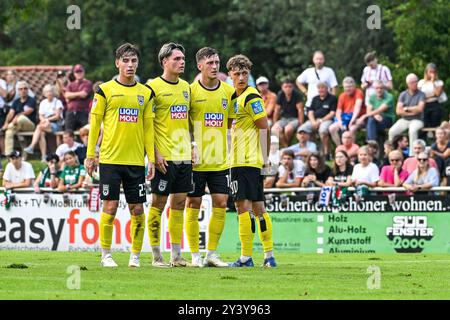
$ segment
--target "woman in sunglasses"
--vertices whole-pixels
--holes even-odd
[[[421,152],[418,156],[418,165],[417,169],[413,171],[403,185],[404,188],[412,192],[416,192],[422,190],[428,190],[434,187],[439,186],[439,174],[436,168],[430,166],[428,159],[428,154],[425,152]]]
[[[380,178],[378,182],[378,186],[383,187],[401,187],[408,177],[408,172],[402,168],[403,162],[403,155],[401,151],[397,150],[394,150],[389,153],[388,157],[390,165],[383,166],[381,171]]]

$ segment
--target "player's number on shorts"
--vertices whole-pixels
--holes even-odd
[[[139,196],[141,197],[145,196],[145,184],[139,184]]]
[[[233,194],[237,194],[238,190],[238,181],[236,180],[234,181],[232,181],[230,186],[232,193]]]

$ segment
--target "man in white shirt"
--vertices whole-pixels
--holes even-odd
[[[365,105],[369,105],[369,98],[376,92],[374,84],[375,80],[381,81],[384,90],[392,90],[393,86],[392,76],[389,68],[388,67],[378,63],[378,61],[375,52],[370,52],[365,55],[364,59],[366,66],[363,70],[361,81],[361,88],[364,92],[365,89]]]
[[[278,180],[276,183],[276,188],[284,188],[299,187],[304,177],[305,171],[305,167],[304,163],[300,160],[294,160],[294,152],[291,150],[284,150],[282,153],[281,163],[278,169]]]
[[[326,82],[330,91],[333,95],[337,96],[337,89],[338,83],[334,72],[331,68],[324,66],[325,60],[324,54],[320,51],[315,51],[313,57],[314,67],[308,68],[303,71],[298,77],[296,81],[298,87],[300,91],[304,93],[307,97],[306,107],[310,107],[313,98],[319,94],[318,92],[317,83],[320,82]],[[308,88],[304,87],[307,83]]]
[[[65,153],[69,151],[75,151],[77,148],[82,146],[82,144],[75,141],[74,138],[74,132],[71,130],[65,130],[63,134],[63,144],[62,144],[57,148],[55,153],[59,156],[60,160],[60,164],[63,165],[63,161]]]
[[[3,177],[3,187],[7,189],[27,188],[32,186],[32,181],[35,177],[35,175],[31,164],[27,162],[22,160],[20,152],[15,150],[8,154],[9,162],[6,167]]]

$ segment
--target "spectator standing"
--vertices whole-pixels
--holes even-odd
[[[59,183],[59,178],[61,171],[59,165],[59,157],[54,153],[51,154],[47,155],[45,159],[47,166],[43,169],[41,171],[36,179],[34,183],[34,189],[36,193],[40,193],[42,187],[56,189]]]
[[[332,123],[335,115],[337,104],[337,98],[333,95],[329,93],[327,83],[322,81],[317,83],[319,95],[315,96],[312,100],[311,106],[307,110],[308,121],[307,121],[300,127],[301,129],[319,133],[323,148],[323,153],[327,158],[328,161],[330,157],[329,127]]]
[[[39,143],[42,160],[45,161],[47,152],[46,133],[55,133],[61,130],[63,118],[62,119],[63,109],[63,105],[61,101],[55,97],[56,93],[56,87],[48,83],[43,89],[44,100],[42,100],[39,106],[39,117],[40,121],[33,134],[32,142],[28,147],[24,148],[24,151],[30,154],[34,154],[34,147]]]
[[[352,164],[355,164],[358,156],[358,152],[360,147],[355,143],[354,142],[354,136],[348,131],[347,131],[342,134],[342,144],[338,146],[335,150],[335,154],[336,154],[340,151],[345,151],[348,155]]]
[[[394,99],[392,95],[384,89],[383,83],[379,80],[374,80],[372,86],[375,91],[370,97],[366,105],[367,107],[366,113],[359,118],[356,125],[358,128],[366,125],[366,141],[373,140],[378,142],[378,134],[388,128],[392,126],[395,117],[394,110]]]
[[[378,63],[378,60],[375,52],[370,52],[365,55],[364,59],[366,66],[363,70],[361,81],[361,89],[365,90],[366,104],[367,105],[369,104],[369,100],[372,95],[376,93],[376,88],[374,87],[375,81],[380,82],[383,89],[383,91],[393,89],[393,79],[389,68],[388,67]]]
[[[35,99],[28,95],[29,85],[24,81],[19,81],[17,85],[19,92],[19,99],[14,100],[12,107],[9,111],[2,130],[6,130],[5,135],[5,153],[8,154],[13,151],[14,143],[14,136],[17,132],[26,131],[32,131],[35,129],[37,112]]]
[[[389,153],[388,157],[389,159],[390,165],[383,166],[381,170],[380,179],[378,182],[378,186],[383,187],[401,187],[408,177],[409,175],[407,171],[402,168],[403,162],[403,154],[398,150],[394,150]]]
[[[74,135],[73,131],[69,130],[65,130],[63,134],[63,144],[62,144],[57,148],[55,153],[59,156],[61,163],[63,160],[64,154],[70,151],[74,151],[79,147],[82,145],[74,140]]]
[[[365,114],[364,95],[360,88],[356,88],[355,80],[351,77],[346,77],[343,81],[344,92],[339,97],[334,123],[329,127],[329,131],[336,146],[339,146],[341,142],[340,136],[340,132],[348,130],[353,134],[355,134],[358,127],[356,124],[359,117]]]
[[[404,169],[410,174],[416,169],[419,163],[418,157],[420,153],[425,152],[426,150],[426,142],[420,139],[417,139],[417,140],[413,142],[413,156],[410,157],[405,160],[403,164],[403,169]],[[437,163],[434,159],[430,158],[429,161],[430,166],[435,168],[438,169]]]
[[[418,137],[419,130],[424,127],[423,116],[425,104],[425,94],[418,89],[418,77],[414,74],[410,73],[406,78],[408,89],[402,92],[399,97],[396,108],[396,113],[400,117],[390,129],[389,132],[389,139],[391,140],[396,136],[403,133],[404,131],[408,130],[410,141],[415,141]],[[410,155],[412,154],[412,150],[410,148]]]
[[[306,107],[311,107],[312,99],[320,93],[318,93],[317,82],[325,82],[331,93],[335,96],[337,96],[337,89],[338,83],[334,72],[331,68],[324,66],[325,60],[324,54],[320,51],[315,51],[313,55],[313,59],[314,67],[308,68],[303,71],[297,78],[296,83],[299,89],[303,94],[307,96]],[[309,86],[306,89],[305,85]]]
[[[277,95],[269,89],[269,81],[266,77],[262,76],[258,78],[257,78],[256,82],[257,88],[263,100],[269,122],[269,127],[273,126],[274,120],[273,122],[274,113],[277,101]]]
[[[304,163],[300,160],[294,160],[294,154],[292,150],[284,150],[282,153],[281,163],[278,169],[278,180],[276,183],[276,188],[287,188],[300,187],[302,181],[305,173],[305,167]]]
[[[450,140],[446,132],[442,127],[438,127],[435,133],[436,137],[436,141],[432,145],[430,151],[430,155],[436,162],[438,166],[439,172],[441,177],[445,177],[445,164],[448,159],[450,159]]]
[[[425,102],[424,115],[424,127],[431,127],[433,128],[438,127],[443,119],[443,107],[439,102],[439,98],[443,92],[444,85],[443,81],[439,79],[436,65],[433,63],[429,63],[426,67],[424,73],[424,78],[418,82],[418,87],[420,91],[424,93],[426,98]]]
[[[74,151],[69,151],[65,153],[63,160],[64,160],[64,167],[61,173],[58,188],[58,192],[66,192],[75,190],[82,187],[84,179],[85,179],[86,173],[84,166],[80,164],[76,155]]]
[[[76,80],[69,83],[65,89],[65,98],[67,101],[67,108],[65,120],[65,125],[66,129],[75,131],[88,123],[89,103],[90,103],[93,87],[92,82],[84,78],[85,74],[84,66],[78,64],[73,67],[73,73]]]
[[[417,168],[410,174],[408,178],[403,185],[405,189],[414,192],[421,190],[428,190],[434,187],[439,186],[439,174],[436,168],[431,167],[429,163],[429,159],[426,152],[421,152],[418,156],[419,163]]]
[[[11,189],[24,188],[31,187],[32,181],[35,177],[35,175],[31,164],[27,162],[22,160],[20,151],[14,150],[7,155],[9,162],[6,166],[5,171],[3,177],[3,187],[7,189]]]
[[[342,187],[348,187],[352,185],[351,177],[353,171],[353,167],[350,163],[350,158],[347,153],[343,150],[336,153],[331,175],[328,179],[327,184]]]
[[[314,142],[310,141],[312,131],[308,128],[303,128],[301,126],[298,130],[297,135],[298,143],[285,149],[294,151],[294,156],[295,160],[300,160],[304,161],[311,153],[318,152],[317,146]]]
[[[369,151],[367,147],[363,146],[363,147],[359,148],[358,155],[358,159],[359,163],[355,165],[353,170],[352,177],[352,182],[355,187],[364,185],[370,188],[376,187],[379,180],[379,169],[375,164],[371,162]]]
[[[307,157],[306,164],[305,176],[302,182],[302,186],[307,187],[323,187],[326,183],[328,179],[331,175],[331,170],[325,163],[324,158],[320,156],[321,155],[317,152],[311,154]]]
[[[303,125],[304,119],[303,96],[294,89],[294,84],[289,80],[287,79],[282,82],[281,89],[278,94],[274,114],[274,124],[272,128],[272,134],[279,136],[281,146],[285,147],[289,145],[294,134],[301,123]]]

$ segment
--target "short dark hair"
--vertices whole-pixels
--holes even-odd
[[[364,62],[367,64],[377,58],[376,53],[375,51],[371,51],[373,52],[368,52],[365,56],[364,58]]]
[[[116,59],[120,59],[126,54],[130,53],[135,55],[139,58],[140,57],[140,53],[138,48],[134,45],[130,43],[124,43],[117,48],[115,52],[115,57]]]
[[[295,154],[293,150],[287,149],[286,149],[282,151],[282,157],[285,156],[289,156],[294,159],[295,158]]]
[[[399,142],[405,138],[409,138],[405,135],[401,134],[402,135],[398,135],[394,137],[392,141],[392,145],[394,149],[398,149],[399,145]]]
[[[185,48],[180,44],[171,42],[163,45],[160,50],[158,55],[158,59],[161,66],[162,66],[162,63],[163,59],[168,57],[171,56],[173,51],[176,50],[180,50],[184,55],[185,53]]]
[[[63,134],[69,135],[69,136],[73,138],[75,137],[74,132],[73,130],[68,129],[64,131]]]
[[[217,54],[217,55],[219,54],[218,50],[215,49],[210,47],[204,47],[200,49],[199,49],[196,54],[196,62],[198,63],[200,60],[205,59]]]
[[[232,71],[234,69],[239,69],[237,70],[246,69],[251,70],[251,68],[253,64],[247,56],[240,54],[234,56],[229,59],[226,65],[228,71]]]

